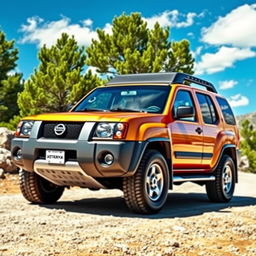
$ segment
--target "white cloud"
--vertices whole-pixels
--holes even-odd
[[[210,44],[217,45],[222,45],[226,44],[231,45],[238,47],[256,47],[256,4],[251,5],[245,4],[233,10],[224,17],[219,17],[217,21],[208,28],[203,29],[202,34],[202,41]]]
[[[186,14],[182,14],[177,10],[173,10],[171,11],[164,11],[164,12],[157,15],[153,16],[149,18],[144,18],[144,19],[147,23],[149,28],[153,28],[156,22],[157,22],[163,27],[167,27],[167,26],[179,28],[192,26],[194,22],[194,18],[198,15],[196,13],[190,12]],[[181,17],[186,20],[181,21],[180,22],[180,17]]]
[[[195,37],[194,33],[190,32],[186,34],[188,35],[186,36],[192,37],[190,38],[195,38]]]
[[[223,46],[219,48],[219,50],[215,53],[207,53],[202,55],[201,59],[202,60],[197,63],[196,64],[195,68],[196,70],[196,74],[203,74],[205,73],[210,74],[215,73],[221,71],[223,71],[225,68],[232,67],[235,62],[237,61],[256,56],[256,52],[255,52],[250,49],[246,48],[242,49],[235,47],[227,47]]]
[[[105,34],[106,33],[110,35],[112,34],[112,27],[113,27],[110,23],[106,23],[104,27]]]
[[[196,48],[195,54],[196,56],[200,55],[203,48],[204,47],[200,46]]]
[[[230,89],[234,87],[238,82],[234,80],[226,80],[224,81],[220,81],[219,83],[221,91],[222,90]]]
[[[32,17],[27,19],[27,24],[22,25],[21,31],[25,33],[21,41],[23,43],[29,42],[32,43],[37,43],[39,47],[42,47],[44,44],[49,47],[55,43],[62,33],[66,33],[70,35],[73,35],[80,46],[86,46],[90,45],[92,39],[97,39],[97,32],[94,30],[92,28],[93,21],[90,19],[83,20],[80,24],[72,24],[69,18],[63,17],[59,20],[56,21],[46,22],[40,17]],[[103,28],[107,33],[111,33],[112,26],[110,24],[106,24],[104,28]]]
[[[235,94],[237,95],[231,96],[228,100],[229,102],[232,107],[236,107],[245,106],[249,104],[249,99],[247,97],[240,94]]]
[[[178,28],[187,27],[191,26],[192,24],[193,26],[194,21],[194,17],[196,17],[196,13],[191,13],[191,12],[186,15],[186,20],[182,22],[177,22],[175,26]]]
[[[31,17],[27,19],[27,24],[23,24],[21,27],[21,30],[24,34],[21,40],[22,43],[37,43],[39,47],[42,47],[43,45],[50,46],[56,43],[57,39],[61,36],[62,33],[66,33],[70,35],[73,35],[80,46],[86,46],[90,45],[91,41],[98,38],[96,30],[92,29],[93,21],[90,19],[86,19],[78,23],[71,23],[70,19],[66,17],[63,17],[58,20],[52,21],[46,21],[41,18],[37,16],[38,17]],[[179,28],[192,26],[197,13],[190,12],[186,14],[179,13],[176,9],[171,11],[166,11],[158,15],[154,16],[150,18],[143,18],[148,24],[148,28],[152,28],[157,21],[163,27],[169,26]],[[111,34],[112,32],[112,26],[110,23],[106,23],[103,29],[106,33]],[[200,13],[197,17],[201,17]]]
[[[83,21],[84,26],[87,26],[88,27],[92,25],[93,23],[94,22],[90,19],[87,19]]]
[[[191,49],[191,53],[193,58],[197,58],[198,55],[199,57],[203,48],[204,47],[200,46],[198,47],[197,47],[195,51],[192,51]]]
[[[95,75],[100,76],[100,73],[97,72],[98,67],[97,69],[97,67],[89,66],[86,71],[87,74],[90,70],[92,74]]]

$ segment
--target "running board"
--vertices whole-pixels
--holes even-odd
[[[202,175],[199,175],[195,176],[173,176],[173,183],[184,182],[192,182],[209,181],[213,181],[215,180],[215,176],[213,175],[208,176]]]

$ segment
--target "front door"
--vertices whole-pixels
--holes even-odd
[[[172,148],[173,160],[172,164],[175,171],[182,171],[186,169],[189,171],[189,169],[200,169],[202,163],[203,141],[203,132],[202,125],[198,117],[197,109],[195,105],[195,101],[190,89],[177,89],[175,99],[172,105],[172,109],[173,121],[169,125],[169,130],[171,134],[172,142]],[[193,117],[179,118],[180,119],[175,118],[175,114],[178,106],[191,106],[195,109],[195,114]]]

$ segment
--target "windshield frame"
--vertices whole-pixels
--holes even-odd
[[[126,87],[129,91],[132,87],[136,87],[138,89],[149,88],[156,88],[154,89],[161,88],[166,88],[166,97],[164,103],[160,112],[152,112],[146,111],[140,110],[142,111],[136,111],[132,109],[124,109],[124,111],[120,108],[114,109],[107,109],[99,109],[98,111],[92,108],[92,112],[127,112],[141,113],[158,114],[163,114],[166,108],[166,106],[168,102],[172,86],[168,84],[152,84],[148,83],[146,84],[134,84],[124,85],[122,84],[118,85],[106,86],[96,87],[96,88],[92,90],[87,94],[80,100],[75,105],[70,111],[70,112],[81,113],[85,112],[90,112],[90,109],[86,108],[84,110],[77,110],[78,106],[92,94],[96,92],[94,91],[101,90],[106,90],[111,89],[109,90],[120,88],[122,88],[124,91]]]

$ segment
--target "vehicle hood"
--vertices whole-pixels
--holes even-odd
[[[151,118],[155,119],[156,118],[163,118],[163,115],[159,114],[150,113],[130,112],[67,112],[63,113],[51,113],[35,115],[24,118],[22,119],[25,120],[46,121],[64,121],[83,122],[87,121],[98,122],[126,122],[132,119],[142,118],[143,120],[145,116],[146,119]]]

